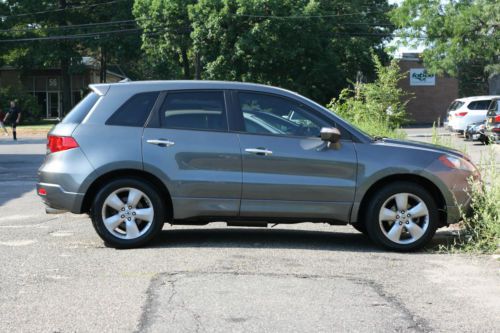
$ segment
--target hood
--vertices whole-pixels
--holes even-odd
[[[374,142],[374,144],[381,144],[404,148],[423,150],[444,154],[448,154],[467,159],[468,160],[469,158],[459,151],[442,146],[433,144],[407,140],[401,140],[385,138]]]

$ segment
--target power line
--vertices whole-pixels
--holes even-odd
[[[0,15],[0,18],[5,19],[17,17],[33,16],[35,15],[51,13],[62,12],[62,11],[78,9],[87,8],[97,7],[103,5],[107,5],[122,2],[129,1],[131,0],[113,0],[113,1],[91,4],[75,6],[55,9],[35,12],[24,13],[9,15]]]
[[[285,15],[281,16],[275,15],[248,14],[243,14],[231,13],[230,15],[242,17],[260,18],[279,19],[301,19],[322,18],[326,18],[341,17],[350,16],[363,15],[379,13],[385,13],[386,11],[367,11],[354,13],[332,14],[305,15]]]
[[[127,29],[113,30],[106,31],[94,32],[78,34],[70,35],[60,35],[56,36],[36,37],[27,38],[5,39],[0,39],[0,43],[30,42],[37,41],[49,41],[62,40],[81,39],[98,37],[99,38],[109,35],[119,34],[131,32],[138,32],[144,30],[143,28],[131,28]],[[160,26],[159,31],[147,31],[142,33],[147,34],[159,34],[163,32],[171,30],[175,32],[189,32],[191,27],[186,27],[179,29],[173,30],[165,27],[161,28]]]
[[[103,22],[90,23],[71,25],[51,27],[40,27],[26,28],[4,29],[0,30],[0,33],[6,33],[13,32],[11,33],[24,32],[48,31],[61,30],[69,30],[88,27],[99,26],[113,25],[122,24],[135,23],[139,20],[133,19],[127,20],[122,20]]]

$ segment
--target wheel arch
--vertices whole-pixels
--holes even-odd
[[[368,204],[375,193],[388,184],[400,181],[410,182],[422,186],[427,190],[434,200],[438,209],[439,219],[439,223],[443,226],[447,224],[447,220],[446,201],[444,196],[439,187],[430,180],[422,176],[413,174],[395,174],[380,179],[370,186],[363,196],[358,207],[359,207],[353,216],[352,221],[356,221],[356,223],[364,223],[365,219],[364,213]]]
[[[171,196],[169,190],[159,178],[152,174],[142,170],[132,169],[121,169],[108,172],[101,175],[92,182],[86,191],[80,210],[81,213],[89,213],[93,199],[101,187],[112,180],[124,178],[134,178],[142,181],[146,180],[150,185],[157,189],[160,195],[163,199],[167,210],[165,218],[169,219],[173,219],[173,206]]]

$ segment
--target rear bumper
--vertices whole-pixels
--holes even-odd
[[[60,211],[68,211],[74,213],[80,213],[80,209],[84,198],[84,194],[65,191],[61,186],[57,184],[41,183],[37,183],[36,186],[37,193],[39,193],[39,190],[43,188],[47,194],[43,195],[39,195],[47,207],[47,213],[57,213]]]

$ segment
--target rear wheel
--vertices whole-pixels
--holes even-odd
[[[107,184],[99,191],[94,200],[91,210],[91,217],[95,230],[107,245],[118,248],[131,248],[143,245],[149,241],[161,231],[164,220],[164,207],[160,197],[154,187],[148,183],[140,180],[130,178],[115,180]]]
[[[351,224],[352,227],[358,231],[366,235],[367,235],[367,233],[365,225],[361,222],[356,222],[358,223]]]
[[[368,210],[366,225],[367,233],[374,242],[392,250],[403,251],[409,251],[416,250],[424,246],[434,236],[438,223],[438,214],[437,207],[431,195],[422,187],[414,183],[406,182],[396,182],[388,185],[377,192],[370,202],[367,208]]]

